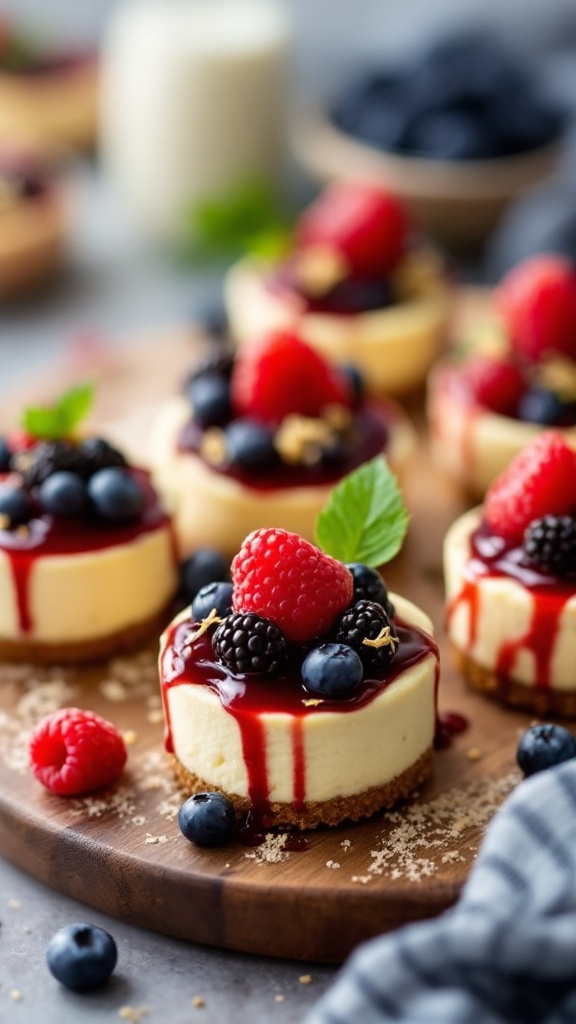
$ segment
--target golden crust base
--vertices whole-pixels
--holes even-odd
[[[55,194],[38,201],[23,201],[2,216],[2,238],[0,242],[0,299],[12,298],[21,295],[45,282],[53,276],[60,266],[64,244],[64,214],[60,200]]]
[[[93,639],[69,643],[64,642],[54,643],[27,641],[14,641],[0,638],[0,661],[22,662],[40,665],[59,664],[70,664],[103,660],[112,656],[128,653],[136,649],[154,636],[159,636],[169,619],[172,605],[147,619],[111,634]]]
[[[538,717],[553,716],[576,718],[576,692],[572,692],[547,688],[529,687],[513,681],[500,678],[492,671],[481,666],[451,642],[451,656],[458,670],[474,690],[497,699],[509,707],[531,711]]]
[[[328,801],[307,803],[302,811],[297,811],[289,804],[271,803],[272,826],[294,829],[314,828],[319,825],[336,826],[347,820],[353,821],[370,816],[383,809],[389,809],[399,801],[407,797],[430,776],[433,764],[433,752],[431,747],[411,766],[384,785],[372,788],[360,794],[348,797],[339,797]],[[171,759],[173,769],[186,795],[217,789],[184,768],[174,755]],[[237,812],[245,815],[250,809],[249,800],[229,793],[224,793],[232,802]]]

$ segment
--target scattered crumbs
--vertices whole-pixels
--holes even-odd
[[[466,860],[458,850],[451,850],[442,855],[441,860],[442,864],[447,864]]]
[[[135,826],[141,826],[145,824],[146,820],[145,815],[136,815],[131,819],[131,823]]]
[[[10,770],[25,774],[29,769],[29,746],[30,732],[39,719],[67,705],[73,704],[77,690],[68,683],[65,670],[57,667],[42,668],[24,664],[17,666],[1,665],[0,670],[0,683],[22,687],[24,691],[10,715],[4,711],[0,712],[0,755],[4,763]]]
[[[182,795],[180,794],[161,801],[157,808],[160,815],[170,821],[174,820],[178,815],[178,813],[182,804]]]
[[[259,863],[278,863],[284,861],[289,858],[289,853],[285,848],[288,838],[288,834],[278,834],[267,833],[264,842],[253,851],[244,854],[245,858],[253,860]]]
[[[137,742],[138,736],[137,731],[130,729],[123,732],[123,737],[125,744],[129,746],[133,745]]]
[[[21,902],[17,899],[10,899],[7,904],[9,908],[13,910],[17,910],[21,908]]]
[[[122,1006],[118,1012],[118,1016],[122,1019],[133,1022],[138,1022],[148,1015],[149,1009],[146,1005],[139,1008],[128,1006]]]
[[[331,869],[339,869],[341,865],[337,862],[332,860],[328,860],[326,863],[326,868]]]
[[[468,760],[472,762],[476,762],[480,760],[482,756],[482,753],[480,749],[476,747],[470,747],[466,752],[466,756]]]
[[[350,839],[344,839],[340,844],[341,848],[346,852],[348,852],[351,848],[352,844]]]
[[[351,879],[352,883],[357,883],[365,885],[372,881],[372,876],[368,875],[353,875]]]
[[[276,1002],[280,1003],[284,1001],[286,997],[282,994],[276,994],[274,998]]]
[[[122,702],[128,699],[130,692],[123,684],[116,680],[104,680],[99,684],[98,689],[99,693],[107,700],[111,702]]]
[[[304,985],[307,985],[312,983],[312,976],[309,974],[304,974],[299,977],[299,982]]]
[[[168,842],[168,838],[165,834],[157,836],[155,836],[150,833],[146,833],[145,844],[162,844]]]
[[[87,797],[75,800],[72,805],[77,813],[86,813],[89,818],[100,817],[107,813],[114,813],[120,818],[128,817],[132,819],[136,810],[133,791],[122,787],[105,797]]]
[[[156,775],[149,775],[140,781],[140,788],[144,791],[158,790],[163,788],[164,780],[162,776]]]
[[[196,1008],[203,1008],[205,1005],[205,999],[201,996],[194,996],[191,1000],[191,1005]]]
[[[16,989],[12,989],[10,992],[10,998],[15,1002],[21,1001],[22,995],[20,991],[21,990]]]
[[[371,851],[371,862],[367,869],[370,874],[386,876],[393,879],[405,878],[413,882],[429,877],[438,871],[439,863],[451,863],[455,858],[454,843],[460,840],[465,831],[475,828],[483,831],[503,801],[519,780],[519,774],[515,771],[503,776],[490,779],[473,780],[462,786],[447,790],[428,802],[414,802],[402,810],[390,813],[387,818],[391,828],[382,834],[379,847]]]
[[[158,724],[162,722],[164,717],[162,709],[153,709],[148,711],[146,715],[147,721],[151,724]]]

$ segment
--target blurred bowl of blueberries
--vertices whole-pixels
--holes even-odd
[[[403,198],[411,209],[415,225],[445,244],[459,248],[478,248],[485,240],[509,202],[546,180],[557,167],[568,114],[546,95],[529,68],[522,65],[492,37],[469,32],[433,41],[401,67],[368,69],[342,89],[324,113],[310,112],[300,119],[293,141],[299,161],[314,178],[324,181],[337,177],[366,178],[377,181]]]

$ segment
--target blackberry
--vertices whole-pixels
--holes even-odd
[[[349,646],[358,654],[365,669],[376,670],[386,669],[395,655],[399,640],[393,623],[380,604],[366,600],[361,600],[352,605],[337,621],[335,628],[335,642]],[[365,640],[375,641],[379,638],[379,646],[366,645]]]
[[[531,522],[524,533],[523,549],[526,556],[538,569],[560,576],[566,576],[576,573],[576,519],[570,516],[547,515]]]
[[[389,598],[385,582],[376,570],[366,565],[359,563],[351,563],[346,566],[353,575],[354,583],[353,603],[365,600],[381,605],[389,618],[393,618],[395,614],[395,609]]]
[[[25,487],[29,489],[40,486],[53,473],[63,471],[82,474],[83,458],[79,447],[69,442],[63,441],[46,441],[38,444],[32,449],[18,452],[11,458],[11,468],[22,475]]]
[[[217,376],[229,378],[232,372],[234,364],[234,357],[232,352],[228,349],[224,350],[218,348],[213,351],[209,352],[197,365],[188,378],[187,385],[201,377],[208,376]]]
[[[231,614],[219,625],[212,638],[212,646],[215,653],[225,666],[235,674],[274,674],[281,668],[286,659],[286,640],[280,629],[271,621],[252,612]]]
[[[81,442],[78,449],[83,461],[82,474],[86,479],[100,470],[115,467],[124,467],[128,464],[122,453],[115,448],[102,438],[92,437]]]

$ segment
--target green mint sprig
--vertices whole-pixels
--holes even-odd
[[[346,476],[332,491],[316,522],[315,537],[317,544],[324,552],[345,563],[357,562],[373,567],[377,567],[391,560],[401,548],[409,524],[409,514],[404,502],[396,479],[383,457],[376,457]]]
[[[185,244],[183,256],[195,260],[208,260],[234,258],[247,253],[262,259],[271,261],[279,259],[289,251],[292,240],[292,232],[289,219],[265,182],[249,181],[237,184],[227,195],[207,199],[192,206],[186,213],[185,227],[189,242]]]
[[[52,406],[32,406],[25,409],[22,418],[22,424],[26,432],[34,438],[48,440],[56,440],[71,437],[79,423],[85,418],[93,404],[94,396],[94,385],[90,382],[83,382],[69,389],[60,396]]]

